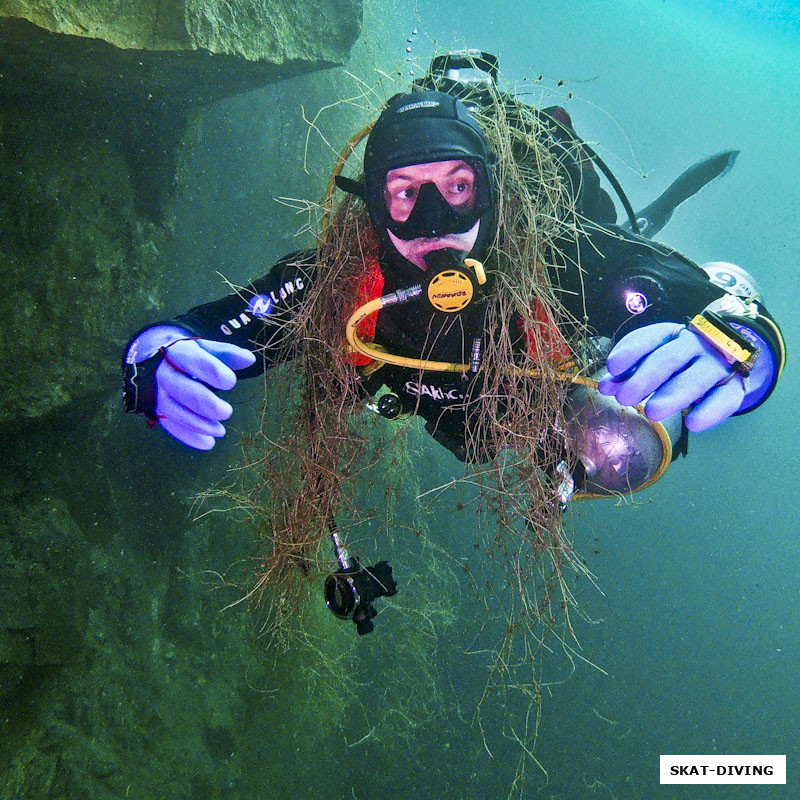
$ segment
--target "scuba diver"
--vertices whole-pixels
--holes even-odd
[[[576,488],[589,494],[610,494],[643,488],[684,449],[688,431],[702,431],[758,407],[774,389],[785,360],[781,332],[761,303],[758,287],[742,268],[720,261],[700,267],[675,251],[649,239],[665,224],[675,206],[731,166],[735,153],[720,154],[687,171],[660,199],[636,215],[596,153],[578,137],[564,108],[539,111],[542,130],[573,198],[571,218],[580,219],[579,234],[554,247],[546,273],[562,309],[556,320],[545,310],[543,327],[553,353],[531,352],[531,339],[520,319],[513,349],[535,359],[550,358],[578,335],[593,353],[578,369],[594,377],[570,393],[565,421],[577,458],[563,502]],[[409,412],[423,417],[429,434],[464,462],[477,463],[497,455],[491,446],[477,447],[470,437],[471,416],[485,387],[483,355],[495,330],[487,317],[488,300],[503,281],[489,265],[504,236],[498,163],[479,118],[484,92],[494,93],[497,65],[495,57],[473,51],[435,58],[427,79],[389,100],[368,135],[360,180],[337,176],[336,185],[365,205],[371,229],[362,250],[356,305],[342,310],[341,333],[347,339],[365,398],[387,387],[376,408],[389,419]],[[234,409],[219,393],[292,357],[302,342],[286,341],[322,269],[316,250],[290,254],[247,288],[138,332],[123,355],[125,410],[141,414],[190,448],[211,450]],[[629,220],[618,226],[614,202],[601,185],[596,169],[603,171],[621,198]],[[510,118],[516,105],[506,97]]]

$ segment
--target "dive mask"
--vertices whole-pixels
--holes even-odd
[[[382,201],[374,214],[375,220],[381,228],[386,228],[400,239],[435,238],[468,232],[492,207],[489,181],[484,165],[478,161],[465,159],[460,162],[468,166],[471,176],[471,202],[461,203],[448,201],[440,188],[441,182],[429,181],[423,182],[414,188],[416,195],[412,198],[413,206],[410,213],[402,220],[398,220],[392,210],[391,183],[388,189],[385,178]]]

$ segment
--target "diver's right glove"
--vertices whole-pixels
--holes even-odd
[[[226,431],[220,421],[229,419],[233,411],[232,406],[217,396],[214,390],[229,390],[237,383],[234,371],[251,366],[255,361],[255,355],[250,351],[232,344],[193,337],[187,330],[174,325],[158,325],[143,331],[128,346],[124,360],[124,399],[126,411],[144,414],[154,426],[157,422],[174,438],[195,449],[208,450],[214,447],[216,438],[224,436]]]

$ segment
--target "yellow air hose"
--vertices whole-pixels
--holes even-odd
[[[395,295],[387,295],[368,302],[359,308],[351,315],[346,324],[346,334],[348,342],[354,351],[380,362],[405,368],[445,372],[465,373],[470,370],[470,366],[466,364],[419,359],[392,354],[366,343],[359,338],[357,331],[358,325],[365,319],[388,305],[398,302]]]
[[[353,350],[376,361],[405,368],[443,372],[466,373],[471,369],[470,364],[436,361],[402,356],[389,353],[377,346],[369,344],[359,338],[357,330],[358,326],[363,320],[387,306],[405,301],[396,292],[370,301],[357,309],[347,321],[345,329],[347,340]],[[558,376],[562,380],[596,389],[599,384],[594,379],[567,371],[559,371]],[[511,366],[509,373],[531,377],[537,377],[542,373],[538,370]],[[406,300],[421,293],[421,287],[417,286],[407,290]]]

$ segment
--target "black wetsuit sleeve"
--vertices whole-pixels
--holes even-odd
[[[616,341],[632,330],[659,322],[686,322],[725,294],[724,290],[710,281],[705,271],[675,250],[615,227],[596,229],[576,247],[565,247],[558,266],[551,270],[551,278],[561,300],[579,325],[588,325],[590,332]]]
[[[274,265],[268,274],[241,289],[215,301],[194,307],[171,322],[187,329],[195,336],[220,341],[225,341],[258,353],[259,357],[253,366],[237,373],[239,377],[251,377],[275,364],[292,358],[296,348],[288,325],[301,306],[313,282],[316,259],[314,251],[303,251],[286,257]]]

